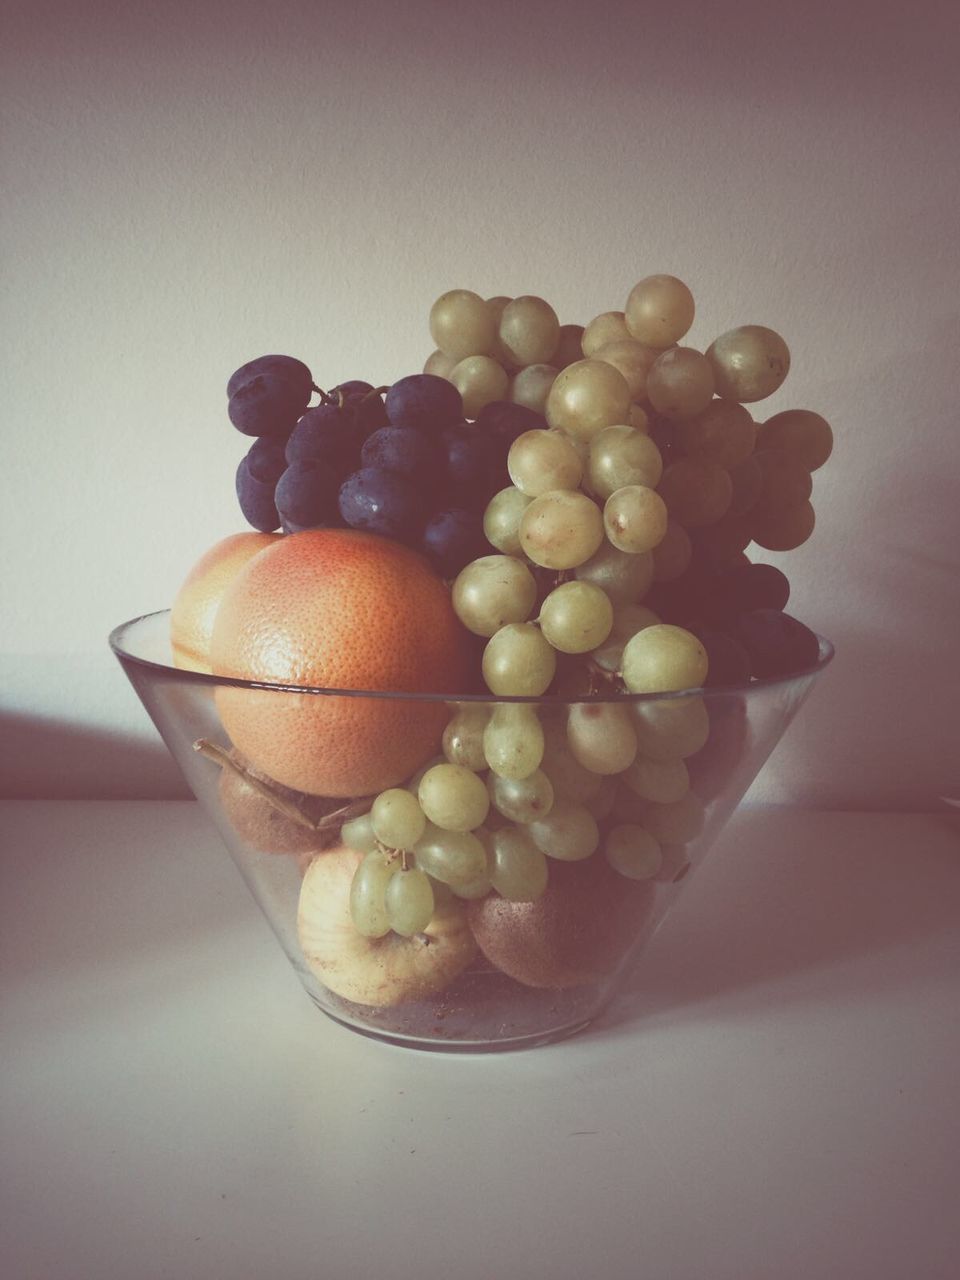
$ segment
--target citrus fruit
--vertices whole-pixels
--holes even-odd
[[[190,571],[180,588],[172,606],[170,624],[174,666],[210,674],[210,642],[215,617],[225,590],[249,559],[277,540],[279,533],[241,532],[224,538],[208,549]]]
[[[351,529],[314,529],[284,537],[247,563],[224,594],[212,635],[212,663],[215,674],[256,681],[329,689],[453,694],[463,690],[468,668],[469,638],[454,614],[448,588],[419,554],[396,542]],[[216,696],[222,722],[233,743],[262,772],[286,786],[309,794],[341,797],[375,794],[405,779],[437,750],[448,713],[443,702],[243,689],[220,686]]]

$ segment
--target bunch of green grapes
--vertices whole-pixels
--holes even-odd
[[[446,378],[460,389],[466,417],[475,419],[485,404],[503,399],[542,413],[549,392],[560,370],[581,357],[582,325],[560,325],[556,312],[543,298],[529,295],[514,298],[499,296],[485,300],[471,290],[455,289],[442,294],[433,305],[429,319],[430,333],[437,347],[424,364],[424,372]]]
[[[758,425],[747,407],[778,390],[790,369],[790,354],[781,336],[764,326],[748,325],[725,332],[702,351],[681,343],[694,323],[695,303],[689,287],[671,275],[653,275],[631,288],[622,311],[603,312],[584,327],[560,324],[556,313],[542,297],[484,298],[463,289],[444,294],[432,307],[429,326],[437,347],[424,370],[450,379],[460,390],[469,419],[493,401],[509,400],[540,412],[545,422],[511,440],[504,484],[485,508],[483,528],[492,551],[466,564],[452,585],[453,606],[464,627],[485,640],[481,674],[495,697],[537,699],[555,690],[588,694],[585,701],[552,709],[530,703],[458,704],[443,735],[443,757],[410,785],[426,826],[400,860],[454,893],[498,892],[526,901],[544,891],[550,858],[577,860],[601,851],[613,867],[628,878],[674,879],[684,871],[684,848],[701,833],[704,807],[691,789],[686,761],[707,743],[710,717],[697,691],[708,681],[707,651],[697,634],[658,613],[660,586],[689,579],[695,555],[733,565],[751,541],[774,551],[801,545],[813,530],[812,475],[833,448],[830,426],[808,410],[790,410]],[[381,825],[376,848],[378,875],[400,834]],[[661,695],[649,700],[615,699],[618,692]]]

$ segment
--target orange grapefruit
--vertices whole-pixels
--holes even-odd
[[[284,537],[249,561],[224,593],[214,627],[211,653],[214,673],[248,680],[323,688],[452,694],[465,687],[470,649],[469,638],[453,611],[449,589],[418,553],[382,537],[347,529],[314,529]],[[374,794],[409,777],[438,747],[449,712],[443,703],[219,687],[216,702],[225,729],[236,747],[261,771],[286,786],[310,794],[340,797]]]
[[[224,538],[212,546],[193,567],[180,588],[172,606],[170,624],[174,666],[210,674],[210,643],[215,617],[225,590],[249,559],[277,540],[281,535],[273,533],[241,532]]]

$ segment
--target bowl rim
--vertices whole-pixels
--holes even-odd
[[[584,694],[500,695],[487,691],[473,694],[387,690],[383,691],[333,688],[222,676],[161,663],[130,651],[122,642],[123,633],[140,623],[170,615],[170,608],[139,615],[119,624],[109,632],[108,643],[118,660],[200,687],[224,687],[310,695],[461,704],[499,704],[503,703],[560,705],[649,703],[696,697],[711,699],[723,695],[751,696],[760,691],[810,680],[828,666],[835,655],[835,648],[831,641],[814,631],[820,646],[817,661],[784,675],[761,677],[745,683],[693,687],[687,689],[641,693],[619,692]]]

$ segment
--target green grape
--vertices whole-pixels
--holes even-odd
[[[571,751],[567,738],[566,717],[561,719],[548,721],[544,725],[545,737],[544,752],[541,768],[552,784],[555,795],[577,804],[582,804],[599,793],[604,779],[581,765]]]
[[[661,620],[657,614],[644,605],[619,605],[614,612],[614,623],[607,641],[592,652],[592,659],[602,670],[618,674],[621,670],[623,650],[628,640],[647,626],[659,624]]]
[[[383,937],[391,930],[391,923],[386,905],[386,892],[390,882],[400,867],[400,860],[396,856],[376,851],[367,854],[359,864],[351,881],[349,908],[352,921],[358,932],[369,938]]]
[[[529,559],[542,567],[558,570],[574,568],[582,565],[591,558],[604,540],[603,517],[597,505],[584,493],[565,490],[555,490],[544,493],[533,499],[521,517],[519,532],[521,548]]]
[[[660,845],[642,826],[625,824],[614,827],[607,835],[604,850],[607,861],[618,872],[629,879],[646,880],[654,878],[662,867],[663,857]]]
[[[669,519],[663,539],[652,551],[653,565],[653,580],[657,582],[672,581],[681,576],[689,566],[692,556],[692,542],[685,528],[675,520]]]
[[[546,402],[546,417],[549,425],[579,439],[590,439],[608,426],[625,422],[631,401],[630,387],[622,374],[610,364],[594,359],[584,359],[568,366],[561,371],[554,383]]]
[[[404,936],[412,936],[423,931],[433,918],[435,907],[433,891],[428,875],[417,867],[401,868],[390,878],[385,891],[385,904],[387,917],[393,931]]]
[[[756,442],[757,428],[749,412],[738,401],[724,400],[712,400],[703,411],[678,425],[677,439],[687,456],[701,458],[728,470],[743,462],[752,454]]]
[[[795,549],[808,540],[815,528],[815,513],[811,503],[807,501],[788,508],[754,510],[749,513],[752,540],[765,549],[775,551],[786,551]]]
[[[705,817],[703,803],[692,789],[680,799],[671,803],[647,802],[643,825],[655,839],[664,845],[684,844],[696,838],[703,829]]]
[[[585,807],[599,823],[611,814],[616,797],[618,788],[617,778],[610,776],[601,778],[601,787],[594,796],[588,798],[583,802]]]
[[[435,301],[431,309],[429,322],[430,332],[434,342],[441,352],[459,362],[466,357],[486,354],[492,351],[497,333],[492,313],[483,299],[471,291],[458,289],[446,292]]]
[[[646,394],[655,411],[669,421],[683,422],[702,413],[709,405],[714,395],[714,375],[712,366],[704,354],[690,347],[675,347],[663,352],[653,364],[647,377]]]
[[[643,799],[660,802],[671,803],[681,799],[690,788],[689,774],[683,759],[656,760],[639,754],[623,775],[623,781],[634,793]]]
[[[377,838],[390,848],[409,850],[413,848],[422,835],[426,824],[426,819],[416,797],[404,788],[391,788],[379,794],[373,802],[370,816],[374,832]]]
[[[618,550],[632,554],[650,552],[662,541],[667,529],[668,518],[666,505],[660,495],[652,489],[642,485],[629,485],[615,491],[606,501],[603,512],[604,528],[608,539]]]
[[[487,786],[490,799],[497,812],[514,822],[527,823],[547,814],[554,804],[554,790],[549,778],[542,770],[538,769],[523,779],[502,777],[493,772],[488,775]]]
[[[535,625],[528,623],[515,623],[502,628],[487,642],[482,659],[482,672],[488,688],[497,696],[541,696],[553,680],[556,667],[556,653]]]
[[[831,454],[833,446],[833,434],[829,423],[817,413],[808,410],[794,409],[776,414],[765,422],[760,429],[756,446],[761,450],[776,449],[785,452],[809,472],[815,471],[825,463]]]
[[[558,586],[547,595],[541,606],[539,622],[543,635],[554,648],[566,654],[578,654],[591,651],[606,640],[612,626],[614,610],[609,597],[601,588],[589,582],[571,580]]]
[[[493,346],[489,352],[504,368],[508,368],[511,362],[510,354],[500,341],[499,336],[499,324],[504,309],[513,300],[508,296],[496,296],[486,300],[487,308],[493,318],[496,334]]]
[[[451,886],[454,897],[466,900],[476,900],[487,896],[493,886],[489,872],[476,880],[464,885]]]
[[[638,753],[655,760],[684,759],[694,754],[704,746],[709,736],[710,724],[709,716],[704,699],[695,697],[661,699],[633,703],[631,707],[638,738]]]
[[[670,346],[686,334],[693,323],[695,308],[693,296],[688,287],[675,277],[663,273],[644,278],[633,287],[625,305],[625,322],[630,335],[645,345],[662,350]]]
[[[549,814],[527,825],[526,829],[535,845],[548,856],[563,861],[578,861],[587,858],[597,849],[600,839],[597,821],[585,806],[565,800],[555,801]]]
[[[572,755],[584,768],[595,774],[606,775],[619,774],[633,762],[637,751],[637,735],[626,708],[615,703],[576,703],[568,708],[567,739]]]
[[[545,855],[534,843],[527,832],[515,827],[506,827],[494,833],[491,840],[491,879],[493,887],[502,897],[515,902],[533,902],[540,898],[546,889],[548,878],[548,868]]]
[[[450,356],[439,350],[435,350],[427,359],[423,367],[423,372],[449,380],[450,373],[457,362],[456,358]]]
[[[443,733],[442,744],[445,758],[450,763],[460,765],[477,772],[484,770],[486,765],[483,749],[483,734],[489,718],[489,709],[481,704],[465,704],[451,717]]]
[[[341,838],[344,844],[357,852],[366,854],[377,850],[377,838],[373,828],[371,814],[368,812],[344,822],[341,828]]]
[[[486,765],[498,776],[517,780],[527,778],[539,768],[544,753],[544,731],[535,708],[524,704],[500,704],[495,707],[485,728],[482,742]]]
[[[413,852],[418,866],[433,878],[455,889],[476,882],[487,873],[487,852],[484,842],[476,831],[468,832],[445,830],[429,822],[426,831]]]
[[[550,358],[550,364],[561,370],[582,359],[582,339],[585,327],[575,324],[560,325],[557,347]]]
[[[471,770],[461,765],[450,764],[446,762],[433,767],[424,774],[419,784],[418,795],[420,806],[430,822],[447,831],[468,832],[481,825],[485,819],[489,805],[486,787],[482,779]]]
[[[405,785],[405,788],[416,796],[418,793],[420,783],[423,777],[429,770],[435,766],[446,762],[446,756],[441,753],[432,757],[421,766],[411,777]]]
[[[559,321],[553,308],[541,298],[533,296],[522,296],[514,299],[505,306],[501,314],[498,334],[501,347],[509,353],[512,364],[521,367],[549,361],[555,350],[559,339]]]
[[[629,337],[611,341],[598,348],[590,357],[609,364],[620,372],[627,383],[632,398],[638,400],[646,398],[646,387],[649,371],[660,354],[657,350],[646,346]]]
[[[511,380],[508,392],[508,399],[513,403],[523,405],[544,417],[547,396],[560,370],[553,365],[544,363],[535,363],[519,370]]]
[[[569,438],[556,430],[532,429],[520,435],[510,447],[507,459],[507,469],[514,486],[527,496],[534,498],[553,490],[575,490],[580,483],[583,468],[579,454]]]
[[[629,485],[643,485],[654,489],[659,482],[663,469],[662,457],[657,446],[649,436],[633,427],[625,425],[614,425],[604,429],[591,441],[587,474],[592,493],[603,502],[616,490]]]
[[[637,430],[644,434],[649,434],[650,428],[650,420],[646,410],[639,404],[635,403],[630,406],[628,415],[627,424]]]
[[[474,420],[487,404],[505,398],[509,384],[509,376],[502,366],[491,357],[483,355],[471,355],[457,362],[448,378],[458,389],[462,397],[464,417]]]
[[[519,532],[522,515],[532,500],[512,485],[501,490],[492,497],[484,512],[483,525],[484,534],[488,542],[506,555],[517,556],[522,552]]]
[[[602,544],[590,559],[575,568],[574,576],[577,580],[590,582],[602,589],[615,605],[639,602],[648,591],[653,579],[653,555],[649,552],[635,554],[621,551],[612,545],[604,538]]]
[[[461,570],[454,582],[451,596],[454,609],[461,622],[474,634],[489,638],[508,623],[523,622],[528,618],[536,600],[537,584],[527,565],[520,558],[504,555],[489,555],[473,561]]]
[[[708,349],[706,355],[713,369],[717,394],[723,398],[746,402],[753,402],[768,397],[782,385],[790,369],[790,352],[782,337],[774,331],[763,326],[747,325],[726,332],[716,339]]]
[[[622,677],[627,689],[635,693],[667,692],[695,688],[703,685],[707,674],[707,654],[700,640],[690,632],[680,627],[664,624],[658,624],[644,629],[628,641],[623,652]]]
[[[612,342],[622,340],[632,340],[622,311],[607,311],[596,316],[582,331],[581,346],[582,356],[590,358],[602,347]]]
[[[697,458],[683,458],[667,467],[657,488],[671,519],[688,528],[699,527],[717,522],[729,509],[733,494],[733,486],[728,472],[714,463]]]

